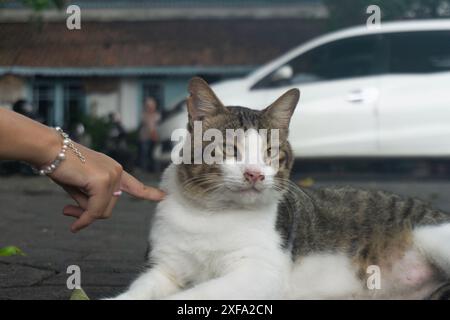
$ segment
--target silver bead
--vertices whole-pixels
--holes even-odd
[[[39,170],[39,175],[43,176],[44,174],[45,176],[45,171],[43,170]]]
[[[66,158],[66,154],[63,152],[62,152],[58,154],[57,159],[61,160],[65,160]]]
[[[68,145],[70,144],[70,140],[68,139],[64,139],[63,142],[63,144],[67,146]]]
[[[55,170],[56,169],[56,165],[55,164],[51,164],[50,166],[51,170]]]
[[[52,171],[51,167],[49,166],[47,167],[46,167],[45,171],[48,173]]]

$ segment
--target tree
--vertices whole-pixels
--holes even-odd
[[[65,0],[22,0],[22,3],[27,6],[31,8],[35,11],[37,12],[41,12],[42,10],[54,8],[60,9],[65,5],[67,1]]]
[[[450,0],[338,0],[323,0],[329,12],[329,25],[330,29],[335,29],[353,25],[364,24],[368,16],[366,10],[369,5],[377,5],[381,8],[382,21],[388,21],[406,19],[426,19],[450,17]]]

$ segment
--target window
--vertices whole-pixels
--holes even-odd
[[[143,88],[143,99],[142,103],[144,104],[147,98],[153,98],[155,99],[157,104],[157,108],[160,110],[164,110],[164,101],[163,88],[161,84],[155,83],[144,83]]]
[[[67,128],[71,128],[75,125],[81,122],[84,114],[85,108],[85,93],[82,86],[77,84],[69,84],[64,86],[64,126]]]
[[[53,125],[54,123],[55,94],[55,90],[53,85],[47,84],[40,84],[33,86],[33,103],[36,108],[39,120],[48,125]]]
[[[390,34],[386,35],[389,40],[390,46],[390,72],[398,74],[413,73],[426,73],[450,71],[450,31],[424,31],[422,32],[411,32]]]
[[[320,81],[341,79],[374,75],[382,72],[383,61],[381,35],[369,35],[356,37],[335,41],[313,49],[301,55],[286,64],[292,69],[292,77],[280,80],[273,78],[276,71],[265,78],[255,85],[255,88],[265,88]]]
[[[33,84],[33,103],[37,111],[39,120],[48,125],[60,125],[67,129],[80,122],[85,111],[85,91],[79,81],[66,81],[60,80],[46,79]]]

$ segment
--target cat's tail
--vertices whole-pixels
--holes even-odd
[[[431,294],[428,298],[428,300],[450,300],[450,282],[449,282],[440,287]]]

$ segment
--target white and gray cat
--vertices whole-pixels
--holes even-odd
[[[252,140],[268,139],[258,134],[258,129],[280,129],[279,153],[270,155],[271,151],[260,147],[266,143],[252,143],[250,148],[241,148],[238,140],[235,147],[243,158],[259,152],[262,160],[255,164],[235,161],[236,152],[229,154],[225,151],[223,164],[172,164],[164,172],[162,187],[168,194],[158,205],[150,233],[151,250],[149,254],[150,266],[127,290],[114,299],[356,299],[377,298],[424,299],[450,279],[450,215],[433,209],[416,199],[404,199],[396,195],[380,191],[367,191],[348,188],[300,189],[288,180],[294,158],[287,139],[289,122],[299,99],[299,90],[290,90],[263,111],[257,111],[242,107],[224,107],[203,79],[193,78],[189,84],[190,95],[187,101],[189,114],[188,129],[192,131],[193,121],[202,120],[203,129],[216,128],[222,132],[226,129],[245,129]],[[379,271],[379,284],[374,287],[367,286],[368,270]],[[270,159],[275,156],[279,161],[278,169],[271,165]]]

